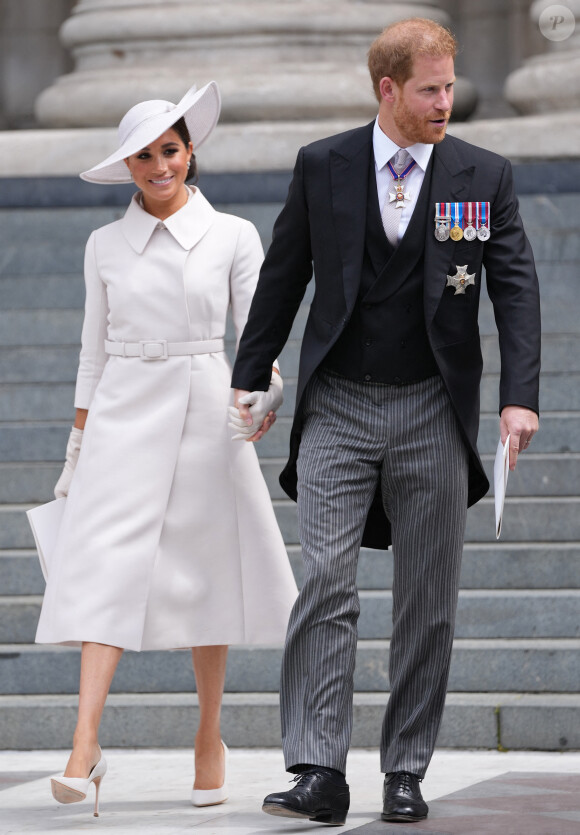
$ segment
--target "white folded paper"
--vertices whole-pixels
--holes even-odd
[[[501,531],[504,503],[505,499],[509,470],[509,449],[510,435],[508,435],[504,445],[499,441],[496,453],[494,467],[495,516],[496,532],[496,539],[499,539]]]
[[[42,572],[46,582],[48,578],[50,563],[58,535],[67,498],[59,498],[26,511],[27,515],[34,537]]]

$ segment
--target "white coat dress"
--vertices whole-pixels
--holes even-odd
[[[49,575],[36,638],[39,643],[77,644],[86,640],[134,650],[174,649],[202,645],[276,643],[283,642],[288,618],[297,590],[253,444],[231,440],[226,407],[231,403],[231,370],[224,351],[151,360],[105,354],[105,341],[137,343],[143,340],[166,340],[170,343],[223,339],[230,304],[238,341],[245,323],[264,253],[255,227],[244,219],[217,212],[196,188],[185,206],[162,223],[142,209],[137,193],[123,218],[91,233],[85,255],[86,305],[74,406],[90,410]]]

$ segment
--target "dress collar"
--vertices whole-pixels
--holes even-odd
[[[134,195],[122,220],[122,231],[128,242],[137,253],[141,254],[144,250],[156,229],[161,228],[160,223],[167,229],[182,248],[186,250],[191,250],[205,234],[212,224],[214,220],[216,212],[197,187],[193,189],[188,187],[189,195],[187,203],[176,212],[162,221],[145,211],[141,204],[140,191]]]
[[[378,171],[383,168],[399,149],[399,146],[390,139],[382,130],[379,125],[377,116],[373,130],[373,145],[375,161]],[[416,162],[419,167],[425,172],[433,150],[433,144],[416,143],[406,148],[406,149]]]

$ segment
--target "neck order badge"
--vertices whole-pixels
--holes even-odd
[[[395,191],[389,193],[389,203],[395,202],[395,208],[403,208],[405,200],[411,200],[411,194],[404,191],[405,185],[405,179],[416,164],[416,161],[411,159],[408,165],[399,174],[390,162],[386,163],[394,181]],[[406,152],[404,152],[408,158],[410,155]]]

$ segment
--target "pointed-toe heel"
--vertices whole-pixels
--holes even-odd
[[[228,774],[228,761],[229,751],[222,739],[222,744],[224,752],[224,781],[221,787],[215,789],[203,790],[193,788],[191,792],[191,804],[197,807],[201,807],[221,804],[228,800],[227,778]]]
[[[68,804],[83,801],[86,797],[91,783],[95,783],[95,805],[93,815],[99,817],[99,795],[101,782],[107,770],[107,764],[105,758],[101,755],[100,759],[90,772],[88,778],[73,778],[60,775],[51,779],[51,788],[54,799],[63,804]]]

